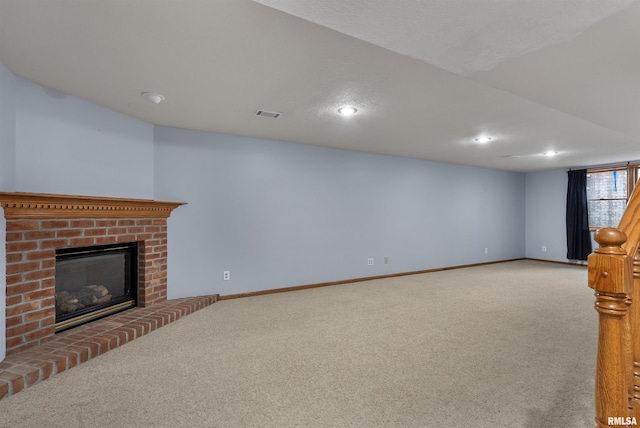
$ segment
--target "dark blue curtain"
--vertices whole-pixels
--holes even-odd
[[[589,228],[587,202],[587,192],[586,188],[587,170],[568,171],[568,181],[566,211],[567,256],[568,260],[587,260],[588,255],[592,252],[591,239]]]

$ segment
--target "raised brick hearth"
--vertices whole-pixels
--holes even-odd
[[[167,220],[172,210],[183,204],[148,200],[0,192],[0,203],[6,219],[6,359],[0,363],[0,398],[9,395],[145,334],[216,301],[217,296],[205,296],[167,301]],[[121,243],[135,242],[138,246],[138,276],[137,307],[92,322],[58,334],[55,333],[55,270],[57,249]]]
[[[55,333],[55,279],[56,249],[129,242],[138,242],[138,306],[145,307],[166,300],[167,236],[167,219],[173,209],[182,204],[143,200],[18,193],[0,193],[0,200],[6,219],[6,355],[12,354],[50,340]]]
[[[33,385],[127,343],[213,303],[217,300],[217,295],[167,300],[145,308],[138,307],[56,334],[52,339],[41,345],[34,346],[24,351],[14,353],[0,362],[0,399],[19,392]]]

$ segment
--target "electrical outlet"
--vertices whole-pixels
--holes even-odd
[[[374,265],[374,260],[373,258],[369,258],[368,261],[368,265],[370,266]]]
[[[230,271],[224,271],[223,274],[223,280],[230,280]]]
[[[546,252],[547,251],[547,247],[546,246],[542,246],[542,252]]]

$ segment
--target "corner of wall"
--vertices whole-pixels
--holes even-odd
[[[0,60],[0,191],[15,191],[16,151],[16,109],[15,76]],[[0,288],[0,361],[4,359],[6,352],[6,322],[5,318],[6,310],[6,241],[6,221],[2,210],[0,207],[0,276],[2,284]]]
[[[6,285],[1,287],[0,288],[0,361],[2,361],[6,354],[6,337],[5,333],[6,323],[5,324],[6,316],[6,306],[5,302],[6,296]],[[5,264],[6,256],[6,221],[4,215],[0,215],[0,262],[0,278],[6,278],[6,262]]]

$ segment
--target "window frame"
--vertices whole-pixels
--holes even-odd
[[[627,193],[626,198],[591,198],[587,197],[587,205],[591,201],[607,201],[624,200],[627,205],[636,186],[638,179],[640,176],[640,163],[635,163],[633,164],[628,164],[625,166],[611,167],[587,168],[587,174],[594,173],[601,173],[617,171],[627,171]],[[606,226],[592,226],[590,223],[589,228],[590,231],[595,231],[603,227],[608,227]]]

